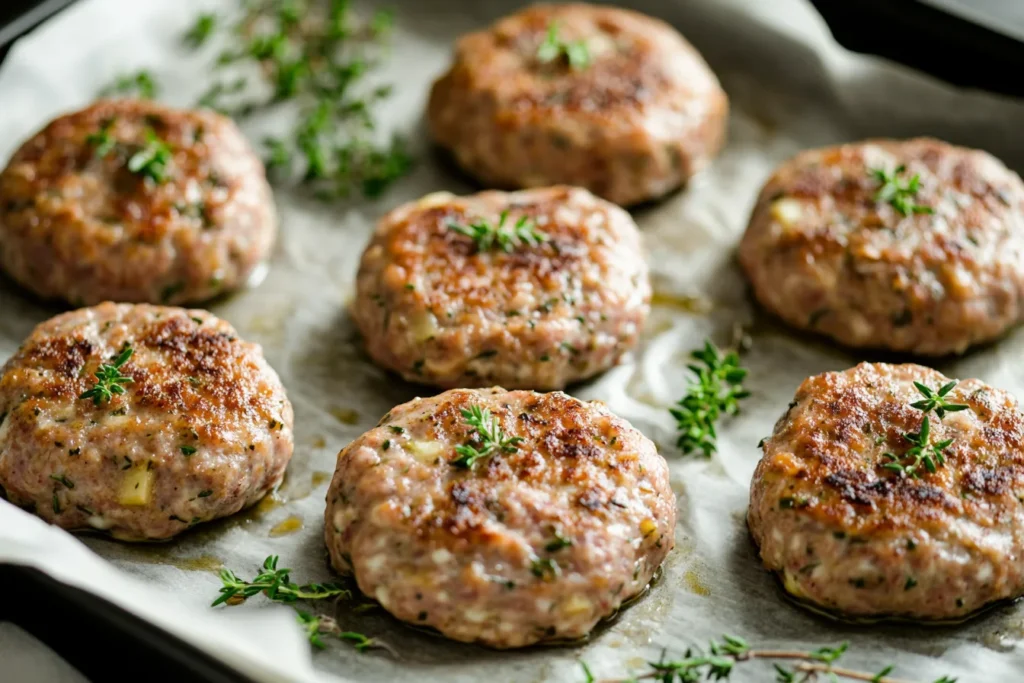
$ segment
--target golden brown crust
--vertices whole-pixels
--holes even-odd
[[[646,585],[672,546],[676,502],[669,486],[667,465],[650,441],[599,403],[584,403],[565,394],[493,390],[455,390],[395,407],[378,426],[341,451],[325,514],[325,537],[334,567],[354,574],[361,588],[398,618],[434,627],[455,640],[480,642],[497,647],[522,647],[545,639],[579,637]],[[522,438],[514,452],[500,452],[477,461],[471,470],[455,465],[456,446],[482,443],[461,412],[474,406],[490,410],[506,435]]]
[[[411,380],[442,386],[488,386],[499,382],[517,388],[559,388],[607,369],[635,344],[649,308],[650,288],[638,231],[629,214],[579,188],[554,187],[511,193],[491,191],[462,198],[439,192],[395,209],[383,218],[361,261],[352,313],[375,361]],[[472,239],[450,228],[450,224],[467,225],[481,220],[495,226],[507,210],[506,228],[528,218],[548,241],[507,251],[496,249],[481,251]]]
[[[267,365],[258,346],[240,341],[232,327],[203,310],[107,303],[96,307],[70,312],[41,324],[2,369],[0,385],[0,483],[13,503],[34,507],[39,516],[67,528],[99,528],[125,538],[165,539],[195,523],[230,514],[256,501],[279,482],[292,452],[292,410],[276,374]],[[98,384],[94,373],[127,345],[134,351],[120,372],[131,378],[124,393],[98,403],[81,395]],[[119,498],[119,487],[127,476],[143,465],[154,479],[151,500],[127,505]],[[66,487],[53,477],[65,477],[74,484]]]
[[[674,29],[660,21],[629,10],[578,4],[534,5],[497,22],[489,29],[460,37],[452,69],[434,84],[428,109],[432,133],[440,144],[452,150],[459,163],[493,187],[529,187],[563,183],[586,187],[611,201],[623,205],[654,198],[678,186],[704,166],[723,144],[728,100],[701,57]],[[562,58],[543,64],[536,55],[553,21],[563,41],[585,40],[590,58],[585,68],[571,68]]]
[[[779,167],[763,188],[740,247],[740,259],[760,303],[795,327],[817,331],[851,346],[885,348],[935,356],[965,350],[968,346],[996,338],[1021,318],[1024,302],[1024,182],[989,154],[923,138],[903,141],[875,140],[802,152]],[[907,168],[898,178],[904,183],[919,174],[921,185],[911,202],[933,211],[905,216],[887,202],[874,199],[881,183],[870,174],[873,168],[891,172],[901,164]]]
[[[261,164],[231,120],[212,112],[176,110],[148,101],[119,100],[98,102],[85,109],[57,118],[23,145],[0,176],[0,263],[23,286],[46,298],[62,298],[77,304],[94,303],[107,299],[161,303],[197,302],[240,286],[253,269],[268,254],[276,229],[272,200]],[[151,130],[170,147],[172,158],[165,183],[128,170],[128,159],[146,144],[146,130]],[[100,134],[105,125],[116,144],[102,159],[88,136]]]
[[[945,460],[933,473],[920,466],[916,478],[884,467],[895,455],[902,458],[912,445],[904,435],[920,433],[925,415],[911,404],[922,399],[913,381],[937,390],[950,380],[934,370],[916,365],[863,364],[845,372],[832,372],[808,378],[797,391],[794,401],[763,444],[764,454],[752,478],[749,524],[767,567],[785,574],[788,588],[827,607],[862,615],[899,615],[930,619],[962,616],[994,600],[1018,596],[1024,589],[1024,518],[1020,497],[1024,491],[1024,416],[1013,396],[972,379],[959,382],[947,396],[949,402],[970,406],[967,410],[929,417],[931,443],[953,440],[942,452]]]

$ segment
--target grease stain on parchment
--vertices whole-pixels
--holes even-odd
[[[276,537],[293,534],[301,530],[304,526],[303,521],[300,517],[294,515],[289,517],[272,527],[269,533],[270,537]]]

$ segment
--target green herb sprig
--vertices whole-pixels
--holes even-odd
[[[883,683],[910,683],[888,676],[896,668],[889,664],[874,674],[835,666],[849,648],[846,642],[834,647],[822,647],[812,651],[753,649],[743,638],[723,634],[721,641],[712,641],[706,650],[696,648],[687,650],[681,659],[667,660],[664,652],[659,660],[647,663],[650,669],[625,679],[597,679],[587,665],[581,661],[586,683],[635,683],[641,680],[653,680],[665,683],[696,683],[702,680],[725,680],[730,678],[737,665],[759,660],[796,663],[788,665],[774,663],[775,682],[780,683],[807,683],[818,680],[819,674],[834,682],[842,679]],[[955,678],[944,676],[933,683],[957,683]]]
[[[742,383],[748,371],[740,367],[738,353],[732,352],[723,355],[710,341],[706,341],[703,349],[692,352],[691,357],[702,364],[691,364],[687,366],[694,375],[685,395],[670,412],[677,421],[680,434],[676,445],[687,454],[700,449],[707,458],[717,449],[715,424],[722,414],[735,414],[739,412],[739,401],[749,396],[750,392],[743,388]]]
[[[898,165],[892,173],[879,169],[871,169],[868,173],[881,184],[874,196],[875,202],[887,202],[903,216],[908,216],[912,214],[934,214],[933,208],[923,205],[916,204],[913,200],[920,188],[920,174],[915,174],[907,180],[903,181],[898,177],[906,171],[905,165]]]
[[[308,639],[313,646],[319,649],[325,649],[326,645],[321,637],[323,635],[331,635],[341,640],[349,642],[359,652],[364,652],[369,649],[378,648],[390,650],[388,646],[376,639],[357,632],[343,631],[335,620],[329,617],[321,615],[316,615],[296,609],[296,617],[306,634]]]
[[[902,473],[912,478],[917,478],[919,474],[919,469],[922,465],[929,473],[935,473],[938,467],[945,464],[945,458],[942,451],[947,448],[953,443],[954,439],[947,439],[933,443],[930,442],[930,419],[926,416],[923,421],[919,432],[903,434],[903,438],[914,445],[903,454],[898,456],[888,451],[882,455],[889,461],[882,464],[883,468]]]
[[[914,386],[924,398],[910,405],[925,413],[920,430],[915,433],[906,433],[902,437],[912,445],[904,454],[898,455],[891,452],[883,453],[884,462],[881,466],[886,469],[900,473],[906,477],[919,478],[922,466],[928,473],[935,473],[937,469],[945,464],[944,452],[954,441],[953,437],[932,443],[931,438],[931,426],[928,413],[934,411],[941,422],[947,413],[963,411],[969,409],[969,405],[952,403],[946,398],[958,382],[954,380],[945,384],[937,390],[932,389],[922,383],[915,381]]]
[[[216,29],[218,21],[217,15],[212,13],[203,13],[198,16],[195,22],[182,37],[182,40],[185,45],[194,49],[198,48],[206,44]]]
[[[526,216],[521,217],[513,226],[506,227],[509,211],[502,211],[496,225],[482,217],[466,225],[453,221],[446,223],[449,229],[470,238],[475,242],[477,250],[481,252],[489,251],[497,247],[505,252],[509,253],[522,246],[534,247],[550,240],[548,235],[537,228],[533,221]]]
[[[144,132],[145,144],[128,159],[127,168],[133,173],[150,179],[159,184],[167,181],[170,175],[169,171],[172,155],[170,147],[155,132],[152,128],[146,128]]]
[[[259,593],[264,593],[271,601],[290,603],[299,600],[315,600],[336,597],[347,598],[351,596],[350,592],[339,585],[330,583],[324,584],[313,583],[302,585],[294,584],[290,579],[290,569],[278,568],[278,556],[268,556],[263,563],[262,570],[252,581],[245,581],[226,568],[219,574],[222,584],[218,596],[211,606],[223,604],[237,604]]]
[[[566,41],[559,37],[559,26],[557,21],[552,21],[548,25],[545,37],[537,49],[536,56],[537,60],[544,64],[551,63],[564,57],[571,69],[580,70],[587,68],[591,63],[591,56],[586,40]]]
[[[925,398],[910,405],[914,408],[927,413],[934,410],[940,420],[944,418],[946,413],[963,411],[969,409],[970,405],[951,403],[945,398],[957,384],[957,380],[952,380],[935,391],[920,382],[914,381],[915,388]]]
[[[98,131],[89,134],[86,138],[86,143],[94,148],[94,153],[96,157],[102,159],[116,149],[117,141],[112,132],[113,126],[115,122],[114,119],[107,119],[102,122]]]
[[[93,399],[94,405],[99,406],[106,402],[110,402],[115,395],[119,395],[125,393],[125,385],[135,382],[133,378],[122,373],[121,369],[133,355],[134,351],[130,346],[126,345],[110,364],[104,363],[95,371],[96,384],[91,388],[80,395],[79,399]]]
[[[289,102],[298,108],[298,119],[290,134],[266,137],[267,168],[275,182],[300,185],[320,199],[331,200],[347,197],[357,191],[370,198],[380,196],[392,183],[412,170],[413,160],[403,139],[397,136],[381,144],[374,110],[392,94],[390,85],[366,85],[379,61],[393,21],[389,12],[379,12],[367,20],[358,19],[348,0],[312,0],[302,3],[291,0],[264,0],[258,3],[242,1],[239,21],[224,28],[228,46],[217,58],[215,69],[230,72],[211,84],[198,104],[240,118]],[[183,39],[197,48],[222,28],[221,23],[201,15]],[[264,83],[255,86],[243,73],[259,73]],[[265,90],[269,95],[248,95]]]
[[[455,450],[459,457],[451,461],[452,465],[471,470],[477,460],[490,456],[498,452],[515,452],[518,448],[518,444],[523,441],[522,437],[510,437],[503,432],[499,422],[488,409],[477,406],[472,406],[468,409],[462,409],[461,413],[467,425],[474,429],[481,443],[479,447],[469,444],[457,446]]]
[[[160,95],[161,85],[149,70],[140,70],[136,72],[119,76],[111,83],[100,91],[100,97],[120,96],[125,97],[135,97],[143,99],[154,99]]]

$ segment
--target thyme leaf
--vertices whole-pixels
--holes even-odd
[[[925,398],[910,405],[915,408],[926,413],[934,410],[940,420],[944,418],[946,413],[962,411],[969,409],[969,405],[951,403],[945,398],[957,384],[957,380],[952,380],[935,391],[920,382],[914,381],[915,388]]]
[[[121,369],[133,355],[133,350],[130,346],[126,345],[114,360],[108,364],[103,364],[94,372],[97,382],[93,387],[80,395],[79,399],[93,399],[94,405],[99,406],[105,402],[110,402],[114,395],[119,395],[125,392],[125,385],[134,382],[132,377],[121,373]]]
[[[515,452],[518,448],[518,444],[523,441],[522,437],[510,437],[503,432],[499,422],[488,409],[475,405],[467,409],[462,409],[461,413],[467,425],[475,430],[475,435],[480,440],[480,445],[466,444],[457,446],[455,450],[459,457],[451,461],[452,465],[471,470],[477,460],[488,457],[497,452]]]
[[[526,216],[522,216],[512,227],[506,227],[509,211],[502,211],[497,224],[482,218],[475,220],[467,225],[452,221],[446,223],[449,229],[468,237],[474,241],[479,252],[489,251],[497,247],[509,254],[518,247],[527,246],[534,247],[550,240],[547,234],[539,230],[533,222]]]
[[[913,200],[919,190],[920,182],[920,174],[915,174],[908,179],[903,181],[898,177],[906,171],[905,165],[899,165],[891,173],[881,169],[870,169],[869,174],[881,184],[873,197],[875,201],[888,203],[902,215],[907,216],[914,214],[934,214],[934,209],[928,206],[916,204]]]
[[[559,26],[557,21],[551,21],[548,25],[545,37],[537,49],[536,57],[539,62],[547,64],[564,58],[572,70],[581,70],[587,68],[591,62],[589,49],[585,40],[565,41],[559,35]]]
[[[264,593],[271,601],[290,603],[299,600],[315,600],[335,597],[350,598],[350,592],[337,584],[330,583],[322,584],[314,583],[299,585],[292,582],[290,578],[290,569],[278,568],[278,556],[268,556],[263,563],[262,570],[252,581],[245,581],[226,568],[219,575],[222,582],[220,594],[211,605],[216,606],[224,603],[231,604],[238,604],[259,593]]]

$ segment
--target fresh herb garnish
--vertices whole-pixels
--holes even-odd
[[[101,124],[100,128],[97,132],[89,134],[86,138],[86,143],[93,147],[95,156],[101,159],[105,157],[116,148],[117,142],[111,133],[114,123],[114,119],[105,119]]]
[[[907,180],[902,181],[897,177],[906,171],[905,165],[900,165],[891,173],[881,169],[871,169],[869,174],[881,184],[874,196],[875,202],[887,202],[897,210],[901,215],[906,216],[913,214],[930,214],[935,212],[931,207],[915,204],[913,200],[919,190],[920,182],[920,174],[915,174]]]
[[[471,444],[457,446],[455,450],[459,457],[451,461],[451,465],[471,469],[477,460],[487,457],[497,452],[516,452],[519,443],[523,441],[522,437],[509,437],[502,430],[499,422],[488,409],[477,406],[472,406],[468,409],[462,409],[461,413],[467,425],[475,429],[481,443],[479,448]]]
[[[144,99],[154,99],[160,94],[160,87],[153,74],[145,69],[134,73],[120,76],[112,83],[104,88],[99,93],[101,97],[120,96],[132,96]]]
[[[695,683],[702,680],[725,680],[730,678],[736,665],[759,660],[797,663],[786,666],[777,663],[773,664],[776,683],[807,683],[818,680],[819,674],[834,682],[840,679],[867,681],[874,683],[906,683],[887,677],[895,668],[890,664],[874,674],[839,667],[835,665],[847,651],[848,643],[844,642],[835,647],[822,647],[812,651],[753,649],[743,638],[723,634],[721,642],[712,640],[707,649],[694,648],[686,650],[681,659],[669,660],[664,654],[656,661],[648,662],[649,669],[625,679],[597,679],[586,664],[581,661],[586,683],[636,683],[641,680],[687,683]],[[955,678],[944,676],[933,683],[957,683]]]
[[[298,182],[322,199],[344,198],[357,191],[369,197],[378,197],[392,183],[409,172],[413,162],[401,137],[384,144],[379,143],[375,108],[391,94],[391,86],[364,86],[380,61],[381,45],[390,33],[391,13],[380,11],[368,21],[360,21],[346,0],[314,0],[300,4],[292,0],[267,0],[257,3],[243,1],[239,21],[227,28],[228,46],[217,59],[215,70],[230,69],[261,74],[270,95],[248,96],[250,80],[233,72],[213,83],[198,103],[241,118],[288,101],[298,106],[298,121],[289,135],[266,137],[267,167],[275,181]],[[198,47],[220,29],[219,23],[202,14],[184,38],[189,44]]]
[[[211,36],[215,29],[217,24],[217,15],[210,13],[203,13],[198,16],[194,24],[184,35],[182,39],[184,44],[192,48],[198,48],[205,44]]]
[[[699,448],[707,458],[716,450],[716,438],[715,424],[721,414],[736,414],[739,410],[738,402],[751,394],[741,386],[748,371],[740,367],[738,353],[730,352],[723,356],[710,341],[706,341],[703,349],[692,352],[691,357],[704,365],[692,364],[687,366],[695,376],[691,381],[686,394],[670,412],[677,421],[680,434],[677,444],[686,454]]]
[[[131,172],[150,179],[159,184],[166,182],[169,176],[169,166],[171,162],[172,153],[166,142],[159,138],[152,128],[146,128],[144,132],[145,144],[128,159],[127,167]]]
[[[538,61],[545,64],[564,58],[572,69],[585,69],[590,65],[591,61],[589,49],[585,40],[565,41],[559,37],[559,27],[557,21],[551,21],[548,25],[545,38],[538,48],[536,55]]]
[[[902,473],[907,476],[914,478],[919,477],[918,470],[922,465],[930,473],[936,472],[938,467],[944,465],[945,459],[942,451],[950,446],[955,440],[951,438],[933,443],[930,440],[930,419],[925,415],[919,432],[903,434],[904,439],[915,445],[900,456],[887,452],[882,455],[889,461],[882,464],[883,468]]]
[[[939,419],[943,419],[948,412],[957,412],[969,409],[969,405],[951,403],[945,398],[957,384],[957,380],[951,380],[936,391],[915,380],[914,385],[920,394],[924,396],[924,400],[913,403],[912,407],[927,413],[934,410]]]
[[[500,215],[497,225],[481,217],[467,225],[462,224],[452,221],[447,223],[448,228],[458,233],[471,238],[475,242],[478,251],[485,252],[497,247],[508,253],[523,245],[534,247],[549,240],[548,235],[537,229],[535,224],[526,216],[521,217],[512,227],[505,227],[508,217],[508,211],[503,211]]]
[[[343,631],[335,620],[326,616],[312,614],[296,609],[296,617],[298,622],[302,627],[312,645],[319,649],[325,649],[326,645],[321,637],[323,635],[332,635],[343,641],[350,642],[359,653],[372,648],[381,648],[393,653],[390,647],[375,639],[360,633],[349,631]]]
[[[244,581],[226,568],[219,573],[222,584],[219,597],[213,602],[212,607],[224,603],[237,604],[259,593],[264,593],[271,601],[290,603],[299,600],[312,600],[336,597],[349,597],[350,593],[339,585],[330,583],[324,584],[313,583],[300,586],[290,581],[290,569],[278,569],[278,556],[268,556],[263,563],[262,570],[252,581]]]
[[[556,531],[553,536],[552,540],[545,545],[545,550],[548,552],[554,552],[573,545],[572,540],[564,537],[558,532]]]
[[[121,369],[133,355],[133,349],[126,345],[114,360],[109,364],[102,364],[94,374],[97,380],[96,385],[79,396],[80,399],[92,399],[95,405],[98,406],[105,402],[110,402],[115,394],[119,395],[125,392],[125,385],[134,382],[132,377],[121,373]]]

